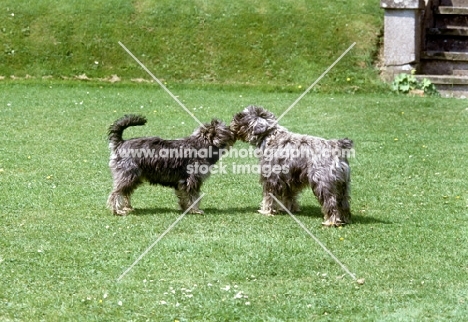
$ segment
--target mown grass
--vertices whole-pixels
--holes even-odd
[[[21,77],[34,76],[73,77],[84,74],[93,78],[104,78],[115,74],[125,80],[133,78],[149,78],[118,44],[120,40],[159,77],[171,83],[198,84],[245,84],[290,90],[299,86],[305,87],[318,77],[353,42],[358,43],[339,66],[331,72],[329,82],[321,84],[314,89],[329,92],[351,92],[374,91],[381,89],[374,66],[383,14],[374,0],[333,2],[280,0],[198,1],[97,0],[67,1],[39,0],[34,2],[22,0],[5,0],[0,18],[0,41],[3,45],[0,55],[0,75]]]
[[[318,205],[310,192],[304,193],[301,200],[303,210],[298,217],[349,269],[367,282],[359,287],[289,216],[264,217],[255,212],[262,197],[257,175],[235,174],[213,175],[204,185],[203,216],[188,215],[118,283],[116,278],[180,215],[173,192],[168,189],[143,186],[134,195],[135,213],[125,218],[112,216],[104,206],[111,187],[105,129],[112,121],[126,113],[143,113],[150,120],[145,127],[128,129],[125,136],[158,135],[169,139],[189,135],[197,124],[165,93],[155,86],[43,83],[4,83],[0,85],[0,223],[0,320],[69,320],[246,321],[327,320],[331,321],[462,320],[468,315],[466,282],[468,182],[465,175],[467,147],[466,122],[468,117],[464,101],[383,95],[307,95],[280,123],[293,131],[331,138],[348,136],[356,142],[356,158],[351,160],[353,224],[341,229],[323,229]],[[298,97],[294,93],[268,93],[252,90],[200,90],[178,87],[172,89],[202,122],[217,117],[229,121],[233,114],[249,104],[261,104],[279,115]],[[224,159],[228,170],[234,163],[257,162],[252,159]]]

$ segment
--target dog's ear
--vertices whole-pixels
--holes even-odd
[[[232,123],[230,124],[236,123],[240,123],[241,120],[245,117],[245,113],[244,112],[240,112],[236,114],[233,117]]]
[[[211,125],[215,127],[221,125],[223,125],[223,122],[221,120],[217,119],[212,119],[211,124]]]
[[[255,135],[259,135],[268,131],[274,128],[276,124],[276,122],[274,118],[265,119],[260,117],[256,119],[256,123],[253,127],[253,131],[252,134]]]
[[[218,119],[212,119],[211,124],[206,126],[203,132],[205,137],[209,142],[217,147],[222,147],[231,146],[235,143],[235,138],[234,134],[229,127],[222,121]]]

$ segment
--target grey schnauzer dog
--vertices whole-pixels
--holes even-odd
[[[291,212],[299,211],[297,197],[300,191],[306,187],[310,187],[321,205],[324,218],[323,226],[340,226],[351,222],[350,201],[350,169],[347,158],[352,151],[353,142],[347,138],[336,140],[328,140],[317,137],[292,133],[285,128],[277,124],[277,119],[272,113],[261,107],[249,106],[234,116],[230,126],[237,139],[256,146],[260,160],[260,169],[261,173],[260,182],[263,187],[263,200],[259,212],[266,215],[272,215],[282,209],[271,196],[270,193],[274,196]]]
[[[173,140],[167,140],[157,137],[146,137],[123,140],[122,135],[127,127],[144,125],[147,121],[145,117],[137,115],[126,115],[113,123],[109,128],[108,136],[111,153],[109,165],[113,178],[113,190],[108,198],[107,205],[115,215],[126,215],[133,210],[130,199],[132,194],[137,187],[146,181],[150,183],[173,188],[178,199],[180,207],[184,211],[190,208],[191,213],[203,214],[199,207],[199,202],[195,203],[199,197],[202,184],[209,177],[211,168],[219,159],[223,151],[235,143],[235,138],[229,127],[219,120],[215,119],[197,129],[189,137]]]

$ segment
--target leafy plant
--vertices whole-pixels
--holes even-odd
[[[420,84],[421,88],[424,92],[425,94],[429,95],[438,96],[440,95],[437,90],[435,85],[428,79],[424,78]]]
[[[410,74],[402,73],[396,76],[392,84],[392,89],[399,93],[403,93],[407,94],[414,90],[421,90],[427,95],[432,96],[436,96],[441,95],[437,91],[436,87],[430,80],[425,78],[420,82],[414,75],[414,69]]]
[[[398,75],[396,75],[394,80],[392,84],[392,89],[400,93],[409,93],[409,91],[417,88],[418,84],[417,80],[414,76],[409,74],[402,73]]]

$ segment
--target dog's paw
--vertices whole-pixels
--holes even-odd
[[[273,215],[275,214],[270,211],[265,210],[261,209],[257,211],[259,212],[259,213],[266,216],[275,216]]]
[[[301,209],[298,205],[295,205],[291,207],[290,212],[293,213],[298,213],[302,210]]]
[[[204,214],[204,211],[200,209],[191,209],[189,212],[189,213],[194,214],[200,214],[200,215]]]
[[[128,215],[129,211],[125,209],[120,209],[118,210],[114,210],[113,213],[114,215],[119,216],[124,216]]]
[[[342,226],[347,224],[339,220],[336,221],[328,219],[327,221],[323,222],[322,223],[323,226],[332,227],[337,227]]]

